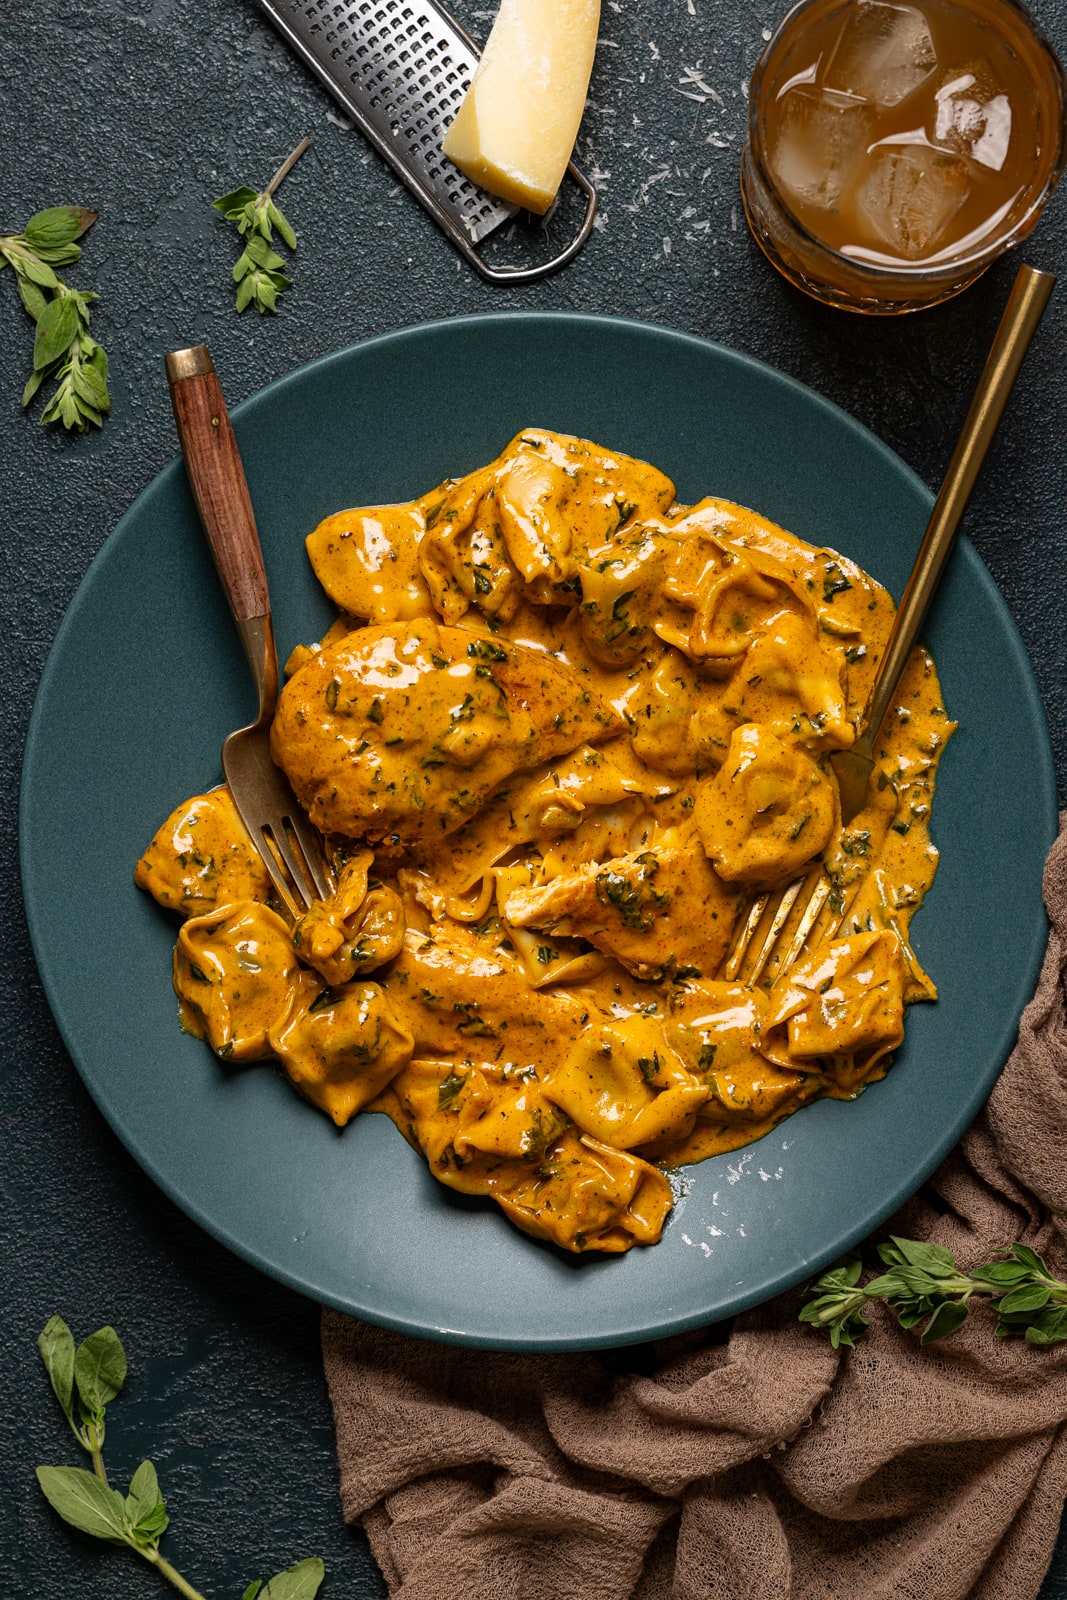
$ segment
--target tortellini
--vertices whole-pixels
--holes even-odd
[[[240,819],[228,790],[223,787],[195,796],[177,808],[158,831],[135,868],[135,882],[165,906],[184,916],[196,916],[217,906],[244,899],[267,899],[270,881],[268,873]]]
[[[801,959],[772,992],[763,1045],[769,1058],[805,1070],[829,1071],[845,1075],[841,1087],[848,1088],[871,1073],[884,1056],[902,1043],[904,1028],[904,961],[901,940],[893,930],[881,929],[824,945]]]
[[[412,1056],[413,1039],[397,1021],[380,987],[372,983],[351,983],[339,988],[326,988],[306,971],[290,990],[286,1009],[270,1029],[269,1042],[293,1085],[341,1127],[375,1098]]]
[[[826,848],[837,821],[837,796],[833,783],[804,749],[789,743],[768,728],[748,722],[734,730],[725,759],[716,776],[701,786],[693,815],[704,851],[724,880],[763,889],[789,879]]]
[[[287,999],[298,969],[287,926],[276,912],[255,900],[241,900],[187,920],[179,931],[174,960],[174,987],[179,998],[182,1023],[188,1031],[206,1039],[217,1054],[236,1063],[263,1059],[271,1054],[268,1032]]]
[[[315,902],[296,925],[292,937],[293,948],[328,984],[341,985],[359,976],[369,973],[398,955],[404,940],[405,922],[402,903],[396,891],[369,876],[374,857],[368,852],[361,852],[342,866],[335,891],[326,900]]]
[[[910,1002],[937,995],[910,943],[909,924],[937,869],[928,824],[939,755],[951,731],[931,658],[916,650],[882,730],[868,806],[843,827],[831,757],[853,744],[893,616],[890,598],[854,564],[722,499],[677,506],[673,483],[654,467],[580,439],[527,429],[495,460],[408,503],[335,512],[306,541],[314,572],[342,614],[320,643],[295,648],[273,730],[272,751],[328,845],[331,891],[290,927],[225,788],[188,800],[162,826],[136,867],[135,881],[183,918],[173,965],[182,1023],[233,1064],[269,1060],[339,1127],[363,1110],[385,1113],[445,1186],[490,1199],[526,1235],[567,1252],[619,1252],[657,1242],[671,1212],[670,1168],[748,1144],[819,1095],[850,1099],[887,1070]],[[749,908],[815,866],[826,876],[826,906],[796,964],[753,985],[726,978],[729,952]]]

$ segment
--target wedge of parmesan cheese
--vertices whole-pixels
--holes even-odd
[[[551,205],[570,159],[583,111],[594,58],[601,0],[502,0],[474,78],[442,145],[445,154],[476,184],[509,201],[543,215]]]

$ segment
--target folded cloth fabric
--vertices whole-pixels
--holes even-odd
[[[426,1343],[324,1312],[323,1355],[336,1420],[344,1513],[364,1525],[393,1600],[739,1600],[1027,1600],[1037,1594],[1053,1551],[1067,1488],[1067,1345],[1043,1349],[993,1336],[994,1317],[975,1315],[947,1343],[924,1347],[880,1306],[857,1349],[835,1353],[823,1336],[797,1321],[800,1290],[716,1328],[621,1352],[539,1355],[473,1351]],[[1067,1276],[1067,821],[1045,867],[1045,893],[1052,929],[1037,992],[1021,1019],[1019,1042],[981,1115],[948,1160],[884,1231],[946,1244],[966,1271],[1020,1240],[1042,1253],[1057,1276]]]

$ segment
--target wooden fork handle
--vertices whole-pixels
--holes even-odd
[[[166,368],[177,429],[189,482],[230,607],[238,624],[270,615],[270,600],[257,528],[239,452],[213,363],[205,345],[168,353]]]

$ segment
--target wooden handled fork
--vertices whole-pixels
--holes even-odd
[[[874,760],[873,745],[930,606],[967,505],[1024,358],[1056,281],[1054,275],[1025,265],[1020,268],[974,394],[895,619],[860,725],[862,731],[851,749],[832,753],[831,760],[839,786],[842,824],[850,822],[864,807]],[[773,960],[776,977],[794,964],[815,926],[832,890],[821,862],[774,896],[769,891],[756,897],[748,907],[720,975],[755,986]],[[802,908],[787,949],[781,952],[782,933],[800,901]],[[841,923],[843,910],[826,930],[829,938]]]
[[[307,819],[284,773],[275,765],[270,752],[270,729],[278,699],[279,675],[266,574],[250,496],[233,431],[210,354],[204,345],[168,353],[166,368],[180,445],[191,489],[229,606],[252,670],[259,700],[255,722],[230,734],[221,749],[224,776],[237,809],[288,913],[294,922],[313,901],[329,895],[330,883],[319,835]]]

